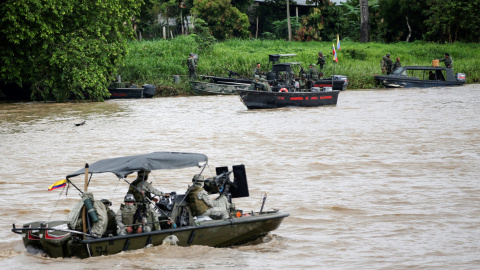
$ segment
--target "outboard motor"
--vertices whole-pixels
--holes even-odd
[[[147,84],[143,85],[143,97],[146,98],[151,98],[155,95],[156,91],[156,87],[154,85],[150,84]]]
[[[458,73],[454,74],[456,75],[456,80],[461,82],[465,82],[466,80],[466,74],[462,73]]]
[[[348,81],[347,76],[341,75],[333,75],[333,79],[334,81],[332,85],[332,86],[334,90],[346,90],[347,84],[348,86]]]

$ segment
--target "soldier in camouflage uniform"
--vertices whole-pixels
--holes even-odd
[[[453,66],[453,60],[449,55],[449,53],[445,53],[445,58],[440,59],[436,59],[439,60],[441,62],[445,62],[445,67],[450,68],[454,67]]]
[[[229,216],[229,210],[231,205],[225,195],[222,194],[214,200],[211,199],[206,191],[203,189],[202,184],[204,181],[204,177],[200,175],[195,175],[192,181],[195,185],[191,188],[188,194],[189,204],[194,216],[208,216],[213,219],[227,219]]]
[[[263,91],[265,91],[272,92],[272,91],[271,87],[266,79],[262,78],[260,78],[259,81],[262,86],[263,84]]]
[[[261,70],[260,69],[261,65],[262,64],[258,63],[257,62],[256,67],[254,70],[254,74],[253,74],[255,78],[256,75],[261,76],[262,74]]]
[[[325,57],[322,52],[319,52],[318,54],[318,58],[317,65],[319,66],[319,70],[322,71],[325,64],[326,64],[326,60]]]
[[[150,232],[151,230],[150,226],[144,225],[142,230],[142,223],[144,224],[147,222],[145,218],[138,214],[138,210],[133,194],[127,194],[124,199],[124,204],[121,205],[120,210],[116,214],[116,222],[118,227],[117,234],[120,235],[124,235],[128,234],[146,232]]]
[[[393,61],[392,61],[390,57],[392,56],[390,55],[392,54],[388,53],[387,52],[386,57],[385,63],[386,67],[387,75],[391,74],[392,72]]]
[[[392,72],[396,70],[396,69],[401,67],[402,66],[400,60],[399,56],[398,58],[397,56],[396,61],[397,62],[393,63]]]
[[[194,58],[194,54],[192,53],[190,53],[189,58],[187,60],[187,66],[189,70],[189,74],[190,80],[195,80],[197,75],[196,76],[197,64]]]
[[[387,67],[385,61],[388,58],[385,56],[383,56],[381,62],[380,60],[380,65],[382,74],[385,74],[387,69]]]
[[[107,225],[106,232],[109,234],[116,234],[117,229],[116,218],[116,213],[109,207],[113,204],[107,199],[102,199],[101,202],[105,205],[107,213],[108,220]]]
[[[147,182],[150,171],[139,171],[137,174],[137,179],[131,183],[128,192],[129,194],[133,194],[135,200],[138,207],[143,207],[145,203],[145,207],[147,216],[147,222],[155,222],[152,226],[152,230],[159,230],[160,228],[158,221],[158,212],[154,209],[146,198],[155,201],[157,200],[152,197],[156,196],[163,197],[164,193],[154,188],[150,182]]]
[[[104,204],[100,201],[95,201],[92,192],[84,192],[82,195],[82,200],[77,203],[69,214],[67,218],[69,227],[75,230],[83,231],[83,225],[82,210],[84,205],[84,201],[88,199],[92,200],[93,207],[97,215],[98,219],[96,222],[90,223],[90,233],[100,238],[105,232],[107,227],[108,217],[106,208]]]

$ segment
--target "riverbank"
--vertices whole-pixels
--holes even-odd
[[[401,42],[392,44],[374,43],[361,43],[341,40],[341,49],[337,51],[338,63],[334,65],[332,54],[332,42],[288,42],[280,40],[242,40],[234,39],[216,43],[208,50],[200,51],[192,36],[181,36],[174,39],[136,42],[129,43],[129,51],[120,72],[122,78],[132,80],[138,84],[150,83],[156,85],[159,95],[163,96],[192,94],[188,82],[188,70],[186,66],[186,60],[189,53],[193,52],[199,55],[198,74],[205,75],[227,76],[228,72],[223,67],[233,70],[247,77],[251,74],[257,62],[261,63],[264,70],[268,68],[268,54],[284,54],[293,53],[298,55],[290,61],[301,62],[305,69],[309,64],[317,62],[317,52],[322,51],[326,56],[328,65],[323,69],[326,78],[334,74],[348,75],[349,83],[348,89],[369,89],[377,87],[372,75],[380,73],[380,59],[387,53],[391,53],[393,59],[400,58],[402,65],[419,65],[430,66],[433,59],[442,58],[445,52],[449,52],[454,61],[454,71],[467,74],[467,84],[480,82],[480,59],[471,57],[480,54],[480,44],[467,43],[439,44],[420,42],[407,43]],[[174,83],[174,75],[179,75],[180,83]]]

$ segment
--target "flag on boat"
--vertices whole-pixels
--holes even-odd
[[[333,60],[338,63],[337,53],[336,52],[334,44],[332,44],[333,52]]]
[[[51,191],[55,189],[61,188],[65,186],[66,186],[67,180],[65,179],[61,180],[56,182],[48,188],[48,191]]]
[[[339,34],[337,32],[337,50],[341,50],[341,47],[339,38]]]

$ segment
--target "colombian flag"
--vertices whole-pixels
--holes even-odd
[[[66,184],[67,180],[65,179],[61,180],[56,182],[48,188],[48,191],[52,191],[52,190],[66,186]]]
[[[337,53],[336,52],[334,44],[332,44],[333,52],[333,60],[338,63]]]
[[[341,50],[340,42],[339,38],[339,34],[337,34],[337,50]]]

